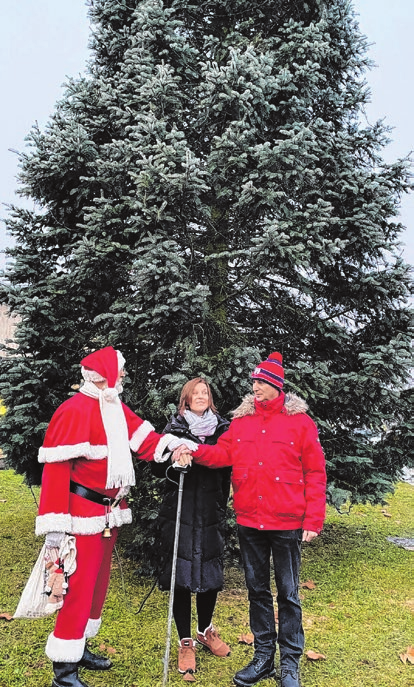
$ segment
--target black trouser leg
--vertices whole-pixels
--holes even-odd
[[[182,639],[191,637],[191,591],[176,588],[174,592],[173,613],[174,618],[180,640]]]
[[[239,539],[250,603],[250,626],[255,639],[255,649],[258,654],[274,655],[277,635],[275,625],[273,600],[270,587],[270,555],[273,555],[276,583],[278,594],[279,622],[279,641],[281,656],[281,666],[288,668],[297,668],[299,659],[303,652],[304,639],[301,610],[298,592],[300,563],[301,530],[261,530],[239,526]]]
[[[277,599],[278,607],[278,639],[280,654],[280,662],[282,668],[297,670],[304,646],[304,633],[302,623],[302,611],[299,596],[299,584],[301,557],[301,540],[302,530],[290,530],[286,531],[278,531],[272,538],[272,550],[276,585],[278,593]]]
[[[204,592],[196,593],[196,602],[198,622],[198,630],[203,633],[211,624],[217,598],[218,592],[217,590],[211,590]]]
[[[246,584],[248,590],[250,625],[254,638],[255,652],[269,656],[274,656],[277,636],[275,624],[273,599],[270,587],[270,559],[271,551],[270,542],[266,532],[251,528],[239,526],[239,540],[244,569]]]

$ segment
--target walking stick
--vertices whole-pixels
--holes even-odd
[[[188,472],[189,466],[178,466],[173,469],[177,469],[180,473],[179,478],[178,495],[176,519],[173,553],[170,590],[167,627],[166,648],[164,658],[164,669],[162,687],[166,687],[167,683],[168,675],[172,623],[174,595],[176,574],[176,570],[178,549],[180,526],[182,501],[184,478],[185,473]]]

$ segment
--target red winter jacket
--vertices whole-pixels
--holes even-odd
[[[215,446],[200,445],[193,455],[195,462],[211,467],[232,466],[232,480],[234,496],[233,504],[239,524],[258,529],[284,530],[301,528],[320,533],[325,515],[326,493],[325,459],[318,437],[318,431],[314,422],[305,412],[307,408],[306,402],[294,395],[281,393],[279,397],[271,401],[257,402],[253,396],[247,396],[233,415],[233,419],[227,432],[222,435]]]

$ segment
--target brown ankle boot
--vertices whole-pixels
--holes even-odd
[[[180,642],[178,654],[178,669],[180,673],[182,673],[184,678],[194,675],[193,674],[196,670],[196,648],[195,643],[192,638],[183,638]]]

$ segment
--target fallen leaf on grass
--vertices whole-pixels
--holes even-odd
[[[241,643],[249,645],[252,645],[254,641],[254,637],[253,634],[249,633],[247,633],[240,635],[238,638],[238,642]]]
[[[306,657],[311,660],[319,660],[326,659],[326,656],[320,653],[315,652],[311,650],[310,650],[305,653]]]
[[[107,646],[103,643],[99,645],[99,650],[101,651],[105,651],[110,654],[114,654],[117,653],[116,649],[112,648],[114,647]]]
[[[1,613],[0,615],[0,619],[3,619],[9,621],[13,620],[13,616],[12,616],[8,613]]]
[[[316,584],[311,580],[306,580],[308,581],[302,582],[300,583],[300,587],[312,590],[316,588]]]
[[[401,661],[406,665],[407,661],[412,664],[414,664],[414,646],[409,646],[404,654],[400,654],[399,657]]]

